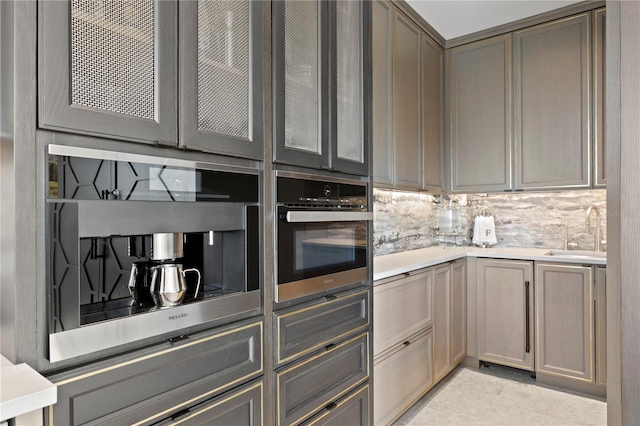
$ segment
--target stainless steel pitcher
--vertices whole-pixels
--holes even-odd
[[[199,270],[195,268],[183,270],[182,264],[164,264],[152,267],[151,292],[155,305],[159,307],[164,307],[177,306],[183,302],[187,289],[187,286],[184,279],[187,272],[197,272],[198,278],[194,297],[197,297],[201,281],[201,274]]]

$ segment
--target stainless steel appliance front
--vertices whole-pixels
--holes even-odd
[[[367,280],[368,274],[367,235],[373,215],[367,208],[367,183],[363,181],[321,177],[304,174],[276,171],[277,194],[276,217],[276,301],[281,302]]]
[[[261,304],[259,267],[260,259],[260,241],[258,205],[259,170],[195,162],[49,145],[49,192],[47,202],[47,224],[49,361],[56,362],[127,344],[216,320],[260,313]]]

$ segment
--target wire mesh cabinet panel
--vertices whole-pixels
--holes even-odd
[[[257,159],[263,159],[263,42],[264,2],[244,0],[202,0],[180,2],[179,66],[180,76],[179,88],[180,96],[180,145],[187,148]]]
[[[365,2],[352,1],[279,0],[272,4],[274,75],[274,161],[307,167],[331,170],[362,175],[368,175],[367,151],[365,147],[365,72],[370,55],[365,55],[366,49],[364,35],[369,28],[367,21],[369,5]]]
[[[176,2],[148,0],[115,1],[70,0],[39,2],[39,125],[44,128],[174,146],[177,144],[177,47]]]

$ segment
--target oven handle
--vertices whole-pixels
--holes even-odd
[[[373,221],[373,212],[354,212],[324,211],[290,211],[286,213],[286,221],[290,223],[313,222],[332,222],[355,221]]]

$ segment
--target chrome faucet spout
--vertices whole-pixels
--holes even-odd
[[[596,226],[594,238],[594,249],[597,253],[601,251],[601,215],[600,210],[596,205],[591,205],[586,209],[585,219],[586,223],[585,224],[585,231],[590,233],[590,217],[593,210],[596,214]]]

